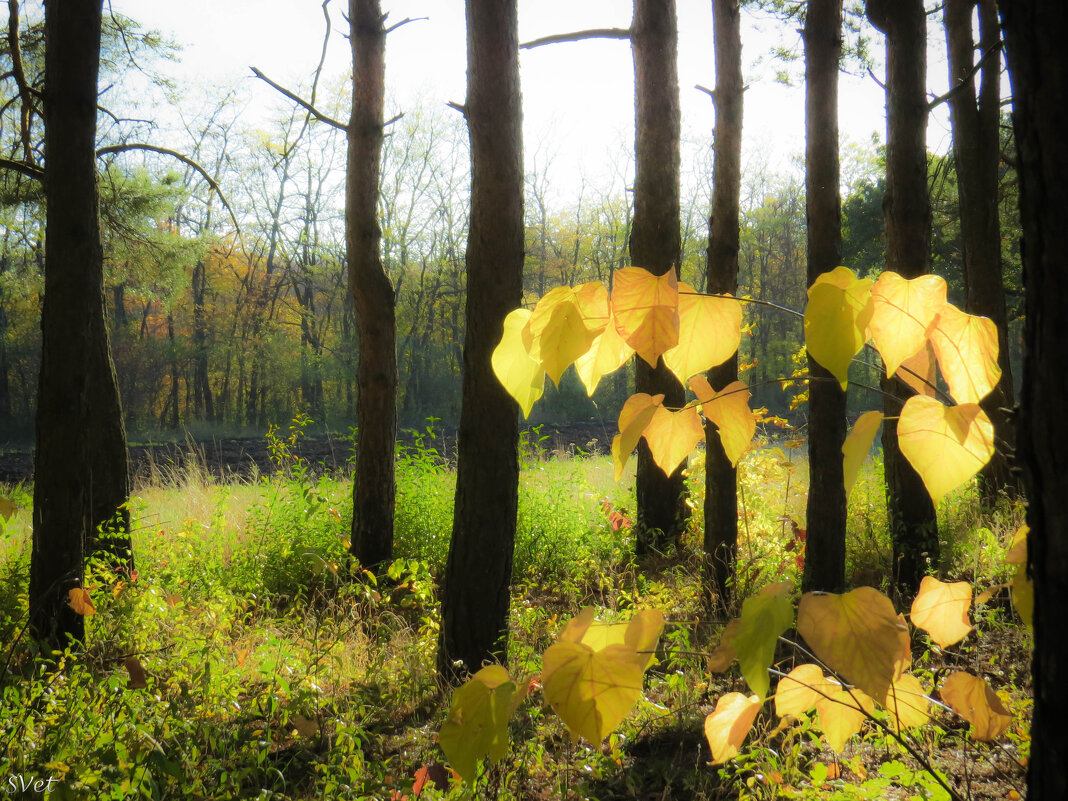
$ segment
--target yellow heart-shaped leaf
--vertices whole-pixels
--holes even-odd
[[[618,421],[619,433],[612,440],[612,454],[615,467],[615,480],[619,481],[629,457],[665,396],[661,394],[651,396],[645,393],[636,393],[627,399],[620,413]]]
[[[942,374],[955,401],[962,404],[977,403],[996,387],[1002,372],[997,362],[999,349],[996,325],[988,318],[964,313],[951,304],[945,304],[928,333]]]
[[[691,378],[689,383],[700,403],[705,417],[715,424],[725,453],[733,466],[749,448],[756,431],[756,420],[749,406],[750,391],[747,385],[741,381],[732,382],[718,392],[714,391],[705,376],[699,375]]]
[[[704,439],[704,428],[701,422],[699,412],[695,406],[689,406],[674,412],[662,406],[657,407],[643,434],[649,446],[650,452],[657,465],[669,476],[688,456],[700,441]]]
[[[893,376],[901,364],[925,347],[928,329],[946,303],[947,285],[942,277],[926,274],[910,280],[890,271],[881,274],[871,289],[873,312],[869,325],[874,344],[883,359],[888,377]]]
[[[866,340],[868,326],[872,316],[871,279],[857,279],[852,271],[844,267],[837,267],[833,271],[820,275],[808,290],[808,302],[804,316],[805,343],[811,357],[838,379],[843,389],[847,386],[849,365]]]
[[[869,411],[860,416],[842,445],[844,484],[846,496],[848,496],[858,476],[860,468],[869,452],[876,433],[883,419],[883,413],[876,411]]]
[[[732,692],[724,695],[718,700],[714,711],[706,717],[704,729],[712,754],[714,764],[720,764],[738,754],[741,746],[751,730],[762,703],[756,695],[746,696],[742,693]]]
[[[972,724],[971,734],[974,739],[986,742],[994,740],[1012,724],[1011,716],[995,693],[983,679],[963,672],[955,672],[946,678],[940,690],[941,699],[947,704],[960,716]]]
[[[507,315],[504,322],[504,331],[500,342],[491,355],[491,366],[498,379],[511,396],[517,401],[525,417],[528,417],[533,404],[543,395],[545,373],[540,363],[529,355],[529,351],[524,342],[523,332],[529,321],[532,313],[525,309],[515,309]]]
[[[655,367],[659,357],[679,343],[679,306],[677,277],[674,270],[669,270],[661,277],[639,267],[625,267],[615,273],[611,297],[612,317],[620,335],[648,364]]]
[[[994,453],[993,427],[988,417],[976,403],[967,403],[949,407],[932,398],[924,396],[912,396],[903,406],[897,427],[898,441],[902,452],[922,479],[933,501],[936,505],[945,495],[971,478],[987,463]]]
[[[741,302],[730,296],[718,296],[700,295],[688,284],[681,281],[678,285],[680,326],[678,345],[664,353],[663,358],[666,365],[684,385],[690,377],[723,363],[737,352],[740,343],[743,312]]]
[[[963,639],[972,629],[968,614],[972,600],[972,586],[966,582],[944,583],[931,576],[925,576],[921,582],[918,594],[913,602],[910,614],[913,624],[926,631],[939,647],[945,648]]]

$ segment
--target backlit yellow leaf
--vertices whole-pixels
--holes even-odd
[[[593,619],[596,611],[593,607],[585,607],[565,628],[558,638],[559,642],[578,642],[590,647],[594,652],[606,649],[610,645],[622,645],[642,655],[642,670],[646,669],[651,662],[664,625],[664,614],[658,610],[641,610],[629,621],[613,623],[602,623]]]
[[[87,616],[95,614],[96,610],[89,593],[83,588],[77,587],[69,590],[68,595],[70,605],[75,612],[80,615]]]
[[[797,630],[819,659],[840,675],[883,705],[892,682],[901,674],[906,660],[901,647],[902,625],[889,598],[871,587],[860,587],[844,594],[807,593],[802,596],[798,611]]]
[[[504,331],[500,342],[495,349],[491,357],[491,366],[498,379],[511,396],[517,401],[525,417],[529,416],[533,403],[543,394],[545,373],[539,362],[530,356],[523,338],[523,332],[531,316],[531,311],[524,309],[516,309],[508,314],[504,322]]]
[[[788,596],[790,584],[779,583],[743,601],[741,620],[733,645],[738,657],[741,672],[754,693],[762,699],[766,696],[770,685],[769,669],[774,660],[774,652],[778,637],[792,625],[794,620],[793,606]]]
[[[890,717],[891,724],[895,729],[912,728],[923,725],[928,721],[930,703],[918,678],[911,674],[904,674],[893,682],[888,695],[886,707]]]
[[[737,352],[740,343],[743,312],[741,302],[730,296],[718,296],[698,295],[689,284],[678,282],[680,327],[678,345],[664,353],[664,362],[684,386],[690,377],[723,363]]]
[[[871,714],[874,708],[871,698],[861,691],[857,690],[846,691],[832,679],[827,679],[831,689],[816,703],[819,725],[830,747],[837,753],[843,752],[849,738],[860,732],[867,714]]]
[[[657,407],[643,434],[649,446],[653,459],[666,475],[670,475],[688,456],[700,441],[704,439],[704,429],[696,406],[689,406],[674,412],[662,406]]]
[[[719,436],[725,452],[732,465],[736,466],[739,459],[749,448],[756,431],[756,420],[749,406],[750,391],[744,381],[735,381],[725,387],[719,392],[714,391],[705,376],[698,375],[691,378],[689,384],[701,404],[704,416],[717,425]]]
[[[17,508],[16,504],[6,497],[0,497],[0,516],[5,521],[9,520],[16,512]]]
[[[733,692],[720,697],[714,711],[705,719],[704,730],[712,753],[714,765],[722,763],[738,754],[741,747],[752,728],[753,724],[762,704],[757,695],[747,697],[741,693]]]
[[[1022,524],[1014,533],[1005,560],[1007,564],[1025,564],[1027,555],[1027,536],[1030,528],[1025,524]]]
[[[627,267],[615,272],[611,297],[612,317],[620,335],[646,362],[655,367],[659,357],[679,343],[679,307],[677,277],[673,269],[659,277],[640,267]]]
[[[1012,724],[1011,716],[994,692],[983,679],[963,672],[956,672],[947,677],[940,690],[941,699],[947,704],[960,716],[972,724],[971,734],[974,739],[986,742],[994,740]]]
[[[946,494],[970,479],[987,463],[994,453],[992,423],[976,402],[948,407],[936,400],[925,396],[912,396],[902,409],[897,428],[900,449],[922,479],[935,505]]]
[[[917,352],[903,361],[897,372],[897,377],[902,380],[919,394],[931,397],[936,397],[936,358],[931,342],[927,341]]]
[[[728,622],[722,634],[718,645],[707,658],[707,666],[709,671],[715,673],[724,673],[737,658],[734,648],[734,640],[741,622],[738,617]]]
[[[628,398],[621,411],[618,421],[619,433],[613,438],[612,453],[615,469],[614,477],[616,481],[620,480],[626,463],[645,429],[665,397],[662,393],[652,397],[645,393],[636,393]]]
[[[968,614],[972,599],[972,586],[966,582],[944,583],[931,576],[925,576],[922,581],[917,595],[912,604],[910,615],[913,624],[927,632],[933,641],[943,649],[963,639],[972,629]]]
[[[505,754],[508,746],[507,726],[511,711],[511,702],[516,686],[505,669],[498,665],[490,665],[480,670],[468,681],[454,692],[449,714],[438,735],[440,744],[450,764],[465,781],[471,782],[475,779],[478,760],[485,758],[497,763]]]
[[[820,667],[814,664],[803,664],[793,669],[784,677],[779,680],[775,694],[775,702],[776,714],[781,717],[788,715],[798,716],[814,708],[823,695],[839,688],[829,682]]]
[[[575,302],[579,309],[586,327],[592,334],[598,335],[605,330],[609,323],[610,317],[610,308],[608,291],[602,282],[596,281],[582,284],[574,288]]]
[[[624,645],[612,644],[598,651],[581,642],[558,641],[548,648],[543,655],[542,683],[546,699],[574,735],[580,735],[597,745],[622,721],[639,697],[642,689],[643,669],[647,657]]]
[[[909,280],[893,272],[888,271],[881,274],[871,290],[873,312],[869,326],[874,344],[883,359],[888,377],[893,376],[901,364],[925,347],[928,329],[946,302],[947,287],[944,279],[934,275],[925,275]]]
[[[592,397],[601,378],[623,366],[635,352],[620,336],[614,325],[609,325],[594,340],[588,351],[575,362],[576,371],[587,391],[588,396]]]
[[[883,413],[876,411],[869,411],[860,416],[842,445],[845,494],[848,496],[857,478],[861,466],[869,453],[873,441],[883,418]]]
[[[928,333],[942,374],[953,398],[959,403],[977,403],[997,385],[1001,375],[1001,370],[997,362],[998,354],[998,343],[996,325],[989,318],[966,314],[951,304],[946,304]]]
[[[872,316],[871,279],[857,279],[852,271],[843,266],[820,276],[808,290],[808,301],[804,317],[805,342],[809,354],[822,366],[833,374],[845,390],[848,380],[848,369],[852,359],[862,347],[867,338],[867,329]]]
[[[524,344],[528,345],[530,356],[539,362],[554,384],[558,384],[564,370],[588,351],[598,332],[588,329],[573,290],[566,286],[555,288],[545,295],[535,307],[524,332]]]
[[[1019,564],[1011,585],[1011,594],[1013,605],[1023,621],[1029,627],[1033,625],[1034,594],[1032,580],[1027,576],[1027,564]]]

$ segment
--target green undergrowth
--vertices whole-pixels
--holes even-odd
[[[769,737],[725,766],[712,766],[701,726],[715,695],[743,687],[736,673],[709,675],[702,655],[699,545],[702,469],[691,464],[693,520],[682,543],[638,561],[632,549],[633,482],[614,483],[609,458],[547,453],[535,434],[524,441],[511,617],[510,664],[514,676],[537,677],[541,655],[566,621],[585,605],[598,605],[607,618],[625,619],[637,609],[667,609],[670,621],[638,708],[602,746],[575,741],[538,695],[515,717],[508,756],[467,787],[448,778],[435,737],[450,703],[433,672],[440,613],[437,586],[447,556],[455,473],[427,435],[402,451],[398,465],[396,561],[377,577],[348,563],[346,554],[352,490],[349,480],[315,476],[293,454],[293,433],[271,435],[278,473],[251,483],[216,484],[195,464],[138,490],[132,505],[138,571],[127,578],[91,565],[86,582],[98,611],[87,620],[89,646],[83,653],[37,653],[25,639],[30,494],[25,487],[6,492],[20,508],[0,534],[0,660],[0,776],[52,780],[49,799],[414,799],[418,771],[432,765],[422,798],[579,799],[664,798],[886,797],[884,781],[908,791],[899,797],[932,798],[914,764],[887,743],[865,744],[842,759],[839,780],[820,772],[835,762],[803,731]],[[742,461],[739,593],[798,575],[791,520],[803,527],[807,466],[798,451],[764,447]],[[1021,517],[1013,507],[979,515],[972,495],[962,491],[943,502],[944,573],[981,582],[1001,582],[1003,539]],[[888,563],[879,464],[863,473],[849,504],[850,571],[865,583],[886,582]],[[999,656],[1002,645],[988,638],[970,643],[959,658],[1003,665],[1006,698],[1019,708],[1028,703],[1019,691],[1027,678]],[[1012,613],[992,603],[983,624],[996,631]],[[3,785],[0,794],[36,799],[38,794]],[[863,754],[875,748],[882,762],[874,766]]]

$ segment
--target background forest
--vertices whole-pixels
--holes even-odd
[[[116,119],[103,119],[101,145],[157,140],[156,127],[171,128],[173,111],[159,122],[124,119],[123,92],[151,91],[162,102],[180,103],[181,133],[168,135],[165,144],[202,165],[232,208],[225,208],[202,174],[168,155],[134,150],[102,159],[101,207],[105,252],[105,280],[113,352],[128,429],[136,439],[262,431],[303,411],[319,426],[342,432],[355,423],[356,342],[352,300],[344,279],[344,135],[278,94],[270,121],[252,128],[243,116],[248,88],[217,88],[215,96],[189,97],[190,90],[158,85],[168,58],[181,58],[181,48],[123,18],[105,16],[104,79],[117,87]],[[465,125],[455,110],[423,104],[388,110],[387,117],[400,115],[385,138],[379,207],[383,261],[396,295],[401,426],[420,428],[428,415],[453,425],[458,418],[466,285],[464,267],[470,163]],[[528,157],[524,285],[531,298],[554,286],[608,279],[609,272],[626,264],[633,212],[633,154],[620,144],[611,171],[602,171],[567,197],[552,186],[552,160],[538,151]],[[0,433],[14,443],[31,438],[39,362],[44,217],[39,195],[23,176],[5,171],[0,299]],[[740,213],[739,294],[800,310],[804,306],[806,247],[803,165],[777,169],[766,154],[752,153],[744,166]],[[876,140],[850,143],[843,151],[842,260],[860,275],[876,275],[885,264],[884,147]],[[790,406],[797,388],[777,386],[772,379],[792,374],[802,347],[800,321],[763,306],[748,306],[751,329],[739,352],[759,406],[799,423]],[[681,279],[703,290],[708,211],[711,203],[711,134],[683,143]],[[951,301],[962,302],[964,290],[955,165],[951,154],[930,154],[928,183],[934,214],[931,270],[949,281]],[[1021,285],[1011,131],[1006,118],[999,184],[1003,264],[1014,335],[1009,338],[1011,359],[1019,365]],[[627,395],[625,376],[604,384],[590,400],[572,372],[535,411],[532,422],[612,421]],[[319,89],[322,110],[340,117],[343,83]],[[132,80],[125,49],[133,43],[141,73]],[[26,51],[30,69],[42,69],[40,42]],[[868,400],[852,392],[850,408],[861,409]],[[7,118],[8,149],[18,145]]]

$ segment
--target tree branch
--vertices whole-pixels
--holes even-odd
[[[144,143],[127,143],[99,148],[96,152],[97,157],[109,154],[138,150],[152,152],[169,156],[178,160],[195,170],[203,177],[210,187],[218,196],[230,215],[236,230],[240,236],[240,226],[233,210],[217,182],[209,175],[205,169],[192,159],[176,151],[162,147]]]
[[[520,49],[530,49],[545,45],[580,41],[597,38],[606,39],[631,39],[631,29],[611,28],[606,29],[593,29],[553,35],[526,42],[519,45]]]
[[[990,57],[995,53],[999,52],[1001,48],[1001,43],[1000,41],[987,50],[984,54],[972,67],[967,74],[954,86],[947,92],[941,96],[935,97],[929,102],[927,107],[929,111],[950,100],[951,100],[973,81],[975,75],[979,72]]]
[[[309,103],[293,93],[268,78],[257,67],[250,67],[254,76],[262,80],[281,94],[299,105],[320,121],[342,131],[347,131],[346,125],[324,114]]]
[[[385,34],[390,34],[404,25],[412,22],[429,20],[429,17],[419,17],[417,18],[406,18],[385,29]]]
[[[23,175],[43,183],[44,179],[44,170],[30,163],[8,159],[0,157],[0,169],[6,169]]]

